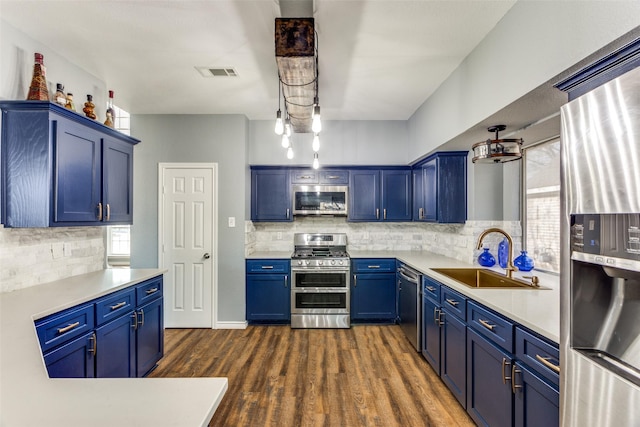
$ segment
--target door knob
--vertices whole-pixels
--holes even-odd
[[[210,254],[209,253],[205,253],[203,256],[204,259],[208,259],[210,258]]]

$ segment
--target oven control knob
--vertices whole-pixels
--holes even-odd
[[[336,263],[336,261],[335,260],[331,260],[331,265],[335,265]]]
[[[306,265],[309,265],[310,263],[309,259],[308,261],[307,259],[305,262]]]
[[[302,265],[303,263],[303,261],[302,260],[298,260],[298,265]]]
[[[323,265],[323,261],[319,260],[318,263],[318,265]]]
[[[343,260],[339,260],[339,265],[343,265]]]

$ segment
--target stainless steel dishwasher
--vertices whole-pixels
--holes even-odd
[[[409,267],[403,264],[399,264],[397,271],[398,288],[399,292],[398,299],[398,322],[408,339],[419,353],[421,350],[421,287],[421,274]]]

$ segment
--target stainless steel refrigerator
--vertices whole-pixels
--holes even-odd
[[[561,327],[561,425],[566,426],[640,426],[640,68],[636,68],[566,104],[562,109],[562,178]]]

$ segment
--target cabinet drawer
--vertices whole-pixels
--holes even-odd
[[[560,367],[559,360],[559,349],[557,345],[539,337],[519,327],[516,327],[516,354],[517,358],[557,386],[559,385],[559,371]]]
[[[146,303],[156,299],[163,295],[163,278],[164,277],[161,276],[148,280],[136,286],[136,305],[139,306]]]
[[[95,307],[96,319],[96,326],[101,325],[111,320],[133,311],[135,307],[135,294],[134,289],[128,288],[103,297],[96,301]]]
[[[354,273],[363,272],[373,273],[378,272],[396,272],[396,259],[352,259],[352,270]]]
[[[514,325],[511,321],[496,313],[472,301],[467,306],[467,322],[469,326],[512,354],[513,352],[513,343]]]
[[[319,178],[319,183],[322,184],[348,185],[349,179],[349,171],[345,170],[321,170]]]
[[[442,286],[440,292],[440,301],[442,308],[458,317],[464,322],[466,318],[466,310],[467,298],[461,294],[457,292],[452,290],[445,286]]]
[[[85,304],[87,305],[77,306],[41,319],[35,323],[37,333],[41,346],[43,352],[62,344],[84,333],[88,332],[94,328],[94,304]]]
[[[246,273],[289,273],[290,267],[290,260],[272,259],[262,259],[260,260],[246,260]]]
[[[291,184],[295,184],[318,183],[318,172],[314,170],[292,170],[291,173]]]
[[[431,299],[435,302],[440,303],[441,288],[441,284],[427,276],[423,276],[423,295]]]

